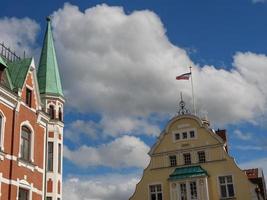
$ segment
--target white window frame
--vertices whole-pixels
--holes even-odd
[[[172,132],[173,136],[173,140],[174,144],[176,142],[184,141],[193,140],[197,139],[197,129],[195,128],[185,128],[187,129],[182,129],[176,130]],[[190,136],[190,132],[193,131],[194,131],[194,136],[192,139]],[[187,136],[187,137],[185,140],[183,137],[183,133],[186,132]],[[176,134],[179,134],[180,136],[179,138],[181,139],[176,140]]]
[[[177,155],[173,154],[171,155],[169,155],[169,165],[170,167],[174,167],[177,166],[178,162],[177,164]],[[172,165],[172,162],[171,157],[175,157],[175,165]]]
[[[161,188],[162,200],[164,200],[163,188],[163,184],[159,182],[153,182],[155,183],[148,184],[148,200],[151,200],[151,197],[150,186],[161,185]],[[156,198],[157,200],[157,196],[156,194]]]
[[[220,199],[225,199],[232,198],[236,197],[236,191],[234,181],[235,183],[233,174],[221,174],[217,176],[217,183]],[[219,177],[228,177],[226,176],[231,176],[232,178],[232,183],[234,192],[234,196],[230,197],[228,195],[228,189],[226,186],[226,191],[227,197],[222,197],[221,189],[221,185],[220,182]],[[226,185],[227,187],[227,184]]]
[[[17,197],[16,199],[18,200],[19,198],[19,189],[21,188],[25,190],[28,190],[29,192],[29,199],[27,200],[32,200],[32,190],[31,186],[28,182],[24,180],[20,180],[18,185],[17,188]]]
[[[189,180],[178,181],[180,182],[175,182],[176,186],[176,190],[178,194],[178,198],[179,196],[178,200],[181,200],[181,186],[179,185],[184,184],[185,184],[186,188],[186,193],[187,199],[191,199],[191,191],[190,184],[191,182],[195,182],[196,184],[197,199],[195,200],[199,199],[200,195],[199,187],[200,189],[199,179],[187,179]]]
[[[207,154],[205,150],[201,150],[197,151],[197,162],[200,163],[206,163],[207,161]],[[199,152],[204,152],[205,160],[204,162],[200,162],[199,156]]]
[[[190,152],[185,152],[183,153],[182,154],[183,164],[186,165],[191,165],[193,163],[192,160],[192,153]],[[185,161],[185,157],[184,156],[185,154],[189,154],[190,156],[190,164],[186,164]]]
[[[0,151],[4,151],[4,140],[5,136],[4,138],[5,132],[5,130],[6,118],[3,112],[0,110],[0,114],[2,118],[2,122],[0,132],[1,141],[0,142]]]
[[[31,142],[30,146],[31,144],[30,149],[30,160],[33,164],[34,160],[34,137],[35,139],[34,134],[35,136],[34,131],[34,130],[32,126],[29,121],[25,121],[21,123],[20,127],[20,131],[19,135],[20,137],[19,136],[20,142],[19,149],[19,153],[18,157],[21,158],[21,146],[22,142],[21,138],[22,128],[23,126],[28,128],[31,132],[30,137],[31,141],[29,142]]]

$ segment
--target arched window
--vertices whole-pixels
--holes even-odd
[[[51,105],[49,107],[49,115],[51,119],[55,119],[55,112],[54,107],[55,106]]]
[[[3,147],[2,143],[3,144],[2,140],[3,132],[2,128],[3,126],[3,118],[1,114],[0,117],[0,148],[2,151],[2,145]]]
[[[63,115],[61,107],[59,107],[58,117],[60,121],[63,121]]]
[[[31,132],[27,127],[23,126],[21,130],[21,159],[25,160],[26,161],[30,161],[31,151]]]

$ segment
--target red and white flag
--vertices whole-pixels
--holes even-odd
[[[187,73],[180,75],[176,77],[176,80],[189,80],[190,76],[191,76],[191,72],[190,72],[188,73]]]

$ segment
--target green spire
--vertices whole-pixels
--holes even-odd
[[[51,21],[50,17],[47,17],[47,26],[41,54],[38,71],[37,75],[40,92],[40,94],[47,94],[55,96],[64,96],[62,90],[61,82],[59,72],[56,56],[51,28]]]

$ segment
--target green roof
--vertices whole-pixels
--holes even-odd
[[[41,94],[47,94],[59,96],[64,96],[63,93],[61,83],[56,55],[53,39],[52,33],[51,26],[50,18],[47,18],[47,27],[46,31],[42,50],[39,65],[37,76],[38,80],[39,88]]]
[[[169,180],[178,180],[192,178],[205,176],[209,176],[208,175],[207,171],[202,168],[200,167],[202,166],[190,166],[186,167],[176,168],[174,172],[169,176]]]
[[[9,73],[8,78],[10,78],[12,83],[15,88],[19,88],[22,89],[24,83],[29,69],[30,65],[32,61],[32,58],[26,58],[24,59],[23,59],[11,62],[6,62],[8,63],[8,67],[7,68]]]
[[[0,64],[6,67],[7,67],[6,63],[2,57],[0,55]]]

